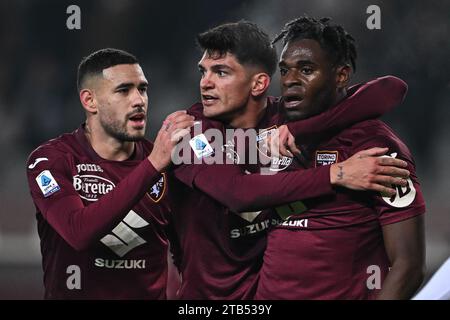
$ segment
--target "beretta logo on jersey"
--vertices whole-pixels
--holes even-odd
[[[338,162],[338,151],[316,151],[316,167],[321,166],[330,165],[335,163]]]
[[[155,202],[159,202],[162,198],[165,192],[166,186],[166,182],[165,173],[163,173],[161,179],[153,185],[148,193],[147,193],[150,198]]]
[[[77,175],[73,177],[73,185],[75,189],[78,193],[81,198],[90,201],[96,201],[103,195],[111,191],[115,187],[114,183],[107,179],[99,176],[93,175]]]

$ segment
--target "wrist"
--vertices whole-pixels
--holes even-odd
[[[337,166],[336,164],[332,164],[331,166],[330,164],[330,184],[334,186],[336,185],[337,181],[336,177],[337,175]]]
[[[166,167],[159,159],[152,154],[150,154],[147,159],[158,172],[163,172]]]
[[[330,182],[332,186],[341,186],[343,182],[343,167],[342,163],[337,163],[330,165]]]

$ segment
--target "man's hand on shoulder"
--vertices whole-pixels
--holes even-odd
[[[382,157],[388,150],[388,148],[372,148],[358,152],[343,162],[332,164],[330,170],[330,180],[331,184],[354,190],[367,190],[381,192],[382,194],[393,195],[397,192],[392,186],[397,185],[406,186],[410,172],[406,170],[407,164],[405,161],[389,157]]]

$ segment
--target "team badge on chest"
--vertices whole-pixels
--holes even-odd
[[[338,151],[316,151],[316,161],[315,166],[317,167],[321,166],[330,165],[338,162]]]
[[[161,178],[153,185],[148,193],[147,193],[150,198],[155,202],[159,202],[162,198],[164,195],[166,188],[166,178],[164,173],[163,173]]]

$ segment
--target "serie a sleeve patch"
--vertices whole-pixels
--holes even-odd
[[[191,147],[198,159],[202,159],[202,158],[210,156],[214,152],[205,135],[203,133],[192,138],[189,142],[189,143]]]
[[[36,177],[36,181],[44,196],[45,197],[47,197],[56,192],[60,190],[60,188],[57,182],[49,170],[44,170]]]

